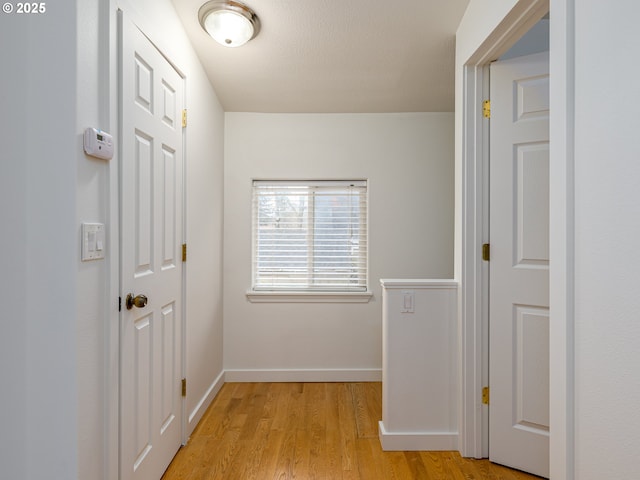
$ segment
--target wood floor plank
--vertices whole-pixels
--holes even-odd
[[[325,417],[326,421],[324,445],[325,458],[324,458],[327,475],[326,478],[337,479],[342,479],[342,459],[341,452],[342,448],[340,428],[339,427],[340,419],[338,401],[340,395],[343,387],[343,383],[331,383],[327,385]]]
[[[163,476],[163,480],[291,480],[296,479],[323,480],[540,480],[534,476],[481,460],[462,458],[458,452],[386,452],[381,449],[377,430],[382,411],[380,383],[228,383],[223,386],[194,431],[187,445],[180,450]]]
[[[343,472],[343,478],[348,477],[350,472],[357,471],[356,459],[354,454],[355,452],[355,440],[357,436],[357,430],[351,390],[347,384],[340,384],[338,399],[338,407],[340,442],[341,464]]]
[[[411,478],[417,478],[425,479],[429,478],[426,468],[420,456],[420,452],[411,451],[409,452],[404,452],[405,460],[411,472]]]
[[[253,478],[257,480],[271,479],[275,477],[278,461],[280,449],[284,442],[286,432],[282,429],[278,430],[270,429],[269,436],[266,444],[262,450],[259,463],[255,470],[251,472],[247,479]]]
[[[237,442],[239,435],[239,430],[235,429],[229,429],[224,433],[220,439],[213,437],[209,438],[205,447],[207,452],[215,451],[217,455],[208,462],[201,462],[199,475],[193,477],[209,480],[215,480],[224,479],[226,471],[234,461],[235,455],[237,448]]]
[[[380,382],[363,382],[361,383],[353,383],[349,385],[352,392],[358,438],[378,438],[378,425],[380,414],[382,410],[381,401],[382,391]]]
[[[359,477],[365,479],[374,478],[378,478],[383,468],[382,458],[377,449],[379,442],[377,439],[363,438],[359,438],[356,442],[356,454],[358,467]]]
[[[307,399],[306,409],[307,415],[307,422],[310,434],[309,453],[309,461],[307,475],[308,480],[321,480],[327,478],[327,466],[325,460],[327,456],[325,439],[327,434],[327,416],[328,404],[326,383],[313,384],[316,388]]]
[[[271,393],[274,397],[269,404],[268,414],[272,414],[273,418],[272,429],[277,430],[283,430],[286,426],[288,416],[289,392],[291,386],[285,383],[276,383],[271,385]]]
[[[420,457],[425,468],[429,473],[429,478],[432,480],[443,480],[447,479],[464,480],[465,478],[461,472],[451,469],[448,460],[448,452],[420,452]]]
[[[406,462],[405,452],[394,451],[392,452],[385,452],[384,455],[388,458],[391,469],[391,474],[390,478],[395,480],[410,479],[417,478],[413,476],[410,466]]]
[[[284,429],[284,435],[278,454],[275,470],[274,478],[292,478],[293,474],[293,466],[295,459],[295,450],[297,430],[293,429],[290,430]]]
[[[310,470],[310,460],[312,444],[311,432],[307,429],[297,428],[296,431],[294,453],[293,461],[291,471],[292,473],[291,478],[306,478]]]

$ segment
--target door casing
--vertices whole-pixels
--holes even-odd
[[[482,103],[489,95],[489,64],[501,56],[539,20],[549,11],[549,0],[521,0],[464,65],[462,77],[463,88],[462,121],[462,153],[461,174],[463,187],[461,193],[461,235],[462,245],[460,289],[460,344],[461,386],[459,448],[462,455],[467,457],[488,458],[488,407],[482,406],[482,388],[488,385],[488,267],[482,259],[481,244],[488,242],[488,183],[489,133],[487,120],[483,117]]]
[[[119,443],[120,395],[119,383],[120,359],[120,315],[118,301],[120,294],[120,184],[120,155],[117,147],[108,166],[109,183],[107,189],[108,221],[108,234],[110,254],[108,269],[108,321],[105,326],[105,426],[105,464],[104,479],[109,480],[119,480],[120,447]],[[129,0],[110,0],[101,5],[101,18],[105,23],[100,25],[106,32],[100,47],[100,53],[104,59],[104,73],[105,83],[102,88],[105,95],[105,108],[107,113],[102,121],[120,139],[121,127],[119,120],[120,86],[118,61],[119,24],[118,19],[119,12],[124,12],[145,34],[160,51],[170,51],[164,36],[150,25],[143,15],[140,15]],[[186,266],[183,270],[182,307],[182,376],[185,377],[186,359]],[[183,198],[187,196],[186,171],[186,133],[183,128]],[[186,443],[186,402],[183,398],[182,407],[182,443]],[[167,58],[185,82],[184,99],[185,106],[187,97],[185,73],[179,66]],[[186,229],[186,201],[183,201],[183,218],[182,233],[184,242]]]

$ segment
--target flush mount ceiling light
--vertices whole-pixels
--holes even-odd
[[[260,22],[255,12],[245,5],[241,3],[231,0],[212,0],[202,5],[198,13],[199,21],[204,30],[215,40],[222,45],[229,47],[236,47],[244,44],[256,36],[260,29]]]

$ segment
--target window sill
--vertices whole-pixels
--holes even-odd
[[[288,292],[266,291],[248,291],[246,294],[248,300],[252,303],[366,303],[370,301],[373,293],[369,291],[361,292],[299,292],[292,291]]]

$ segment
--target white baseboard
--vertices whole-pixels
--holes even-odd
[[[193,410],[189,413],[187,425],[187,436],[189,436],[195,428],[207,409],[224,384],[226,380],[224,371],[222,371],[209,387],[206,392],[197,404]]]
[[[382,369],[358,369],[346,370],[338,369],[334,370],[298,369],[244,370],[240,369],[225,370],[225,381],[228,382],[375,382],[382,381]]]
[[[383,451],[458,451],[458,432],[387,432],[381,420],[379,423],[379,436]]]

